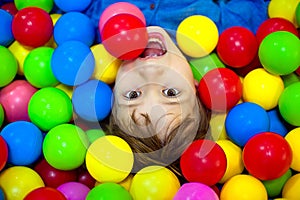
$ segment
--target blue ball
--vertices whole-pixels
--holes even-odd
[[[0,200],[5,200],[5,195],[2,189],[0,187]]]
[[[284,123],[284,119],[281,116],[278,110],[277,109],[273,109],[268,111],[267,111],[270,121],[270,132],[273,132],[278,134],[284,137],[285,137],[288,132],[288,130]]]
[[[97,80],[89,80],[89,81],[75,88],[73,92],[72,99],[74,110],[77,115],[83,119],[89,121],[100,121],[107,117],[110,113],[112,105],[112,100],[113,96],[111,88],[105,83],[101,81]]]
[[[90,4],[93,1],[91,0],[71,0],[73,1],[67,0],[54,0],[55,3],[57,7],[58,7],[65,12],[76,11],[80,12],[85,10]]]
[[[270,122],[269,117],[266,110],[257,104],[250,102],[244,102],[233,107],[228,113],[225,120],[225,126],[226,132],[228,136],[233,142],[242,147],[245,145],[250,138],[259,133],[269,131],[270,127]]]
[[[0,45],[7,47],[14,41],[14,37],[12,31],[12,24],[13,16],[8,12],[2,9],[0,9],[0,31],[1,29],[0,38]]]
[[[52,71],[56,79],[62,83],[69,86],[75,86],[81,84],[85,82],[90,78],[93,73],[95,65],[95,59],[93,54],[89,47],[85,44],[81,42],[77,41],[67,41],[57,47],[54,51],[52,55],[51,61],[51,65]]]
[[[55,42],[59,45],[67,41],[74,40],[80,41],[84,43],[88,46],[91,46],[94,42],[96,31],[94,30],[96,30],[90,18],[82,13],[78,12],[69,12],[67,13],[62,15],[57,21],[54,27],[54,31],[53,34]]]
[[[6,142],[8,147],[8,163],[19,166],[21,165],[24,166],[32,164],[39,159],[42,154],[43,135],[39,128],[31,122],[23,121],[17,121],[9,124],[5,126],[2,130],[0,134]]]

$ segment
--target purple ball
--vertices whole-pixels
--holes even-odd
[[[173,200],[219,200],[219,198],[218,196],[212,188],[202,183],[190,182],[191,183],[187,183],[183,184],[177,192]]]
[[[69,200],[81,200],[86,199],[86,197],[90,190],[90,188],[83,184],[78,182],[68,182],[59,186],[57,189],[58,190],[63,193],[65,197]]]

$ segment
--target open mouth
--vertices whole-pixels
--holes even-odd
[[[164,38],[161,33],[155,32],[150,32],[149,35],[148,43],[145,49],[141,55],[139,56],[142,58],[152,58],[161,56],[167,53],[167,51],[166,46],[164,42]]]

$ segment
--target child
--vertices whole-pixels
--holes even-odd
[[[118,72],[114,87],[114,102],[110,122],[109,133],[119,136],[129,143],[135,155],[134,172],[148,165],[158,165],[169,166],[175,173],[180,174],[178,163],[178,159],[186,147],[194,140],[199,138],[203,138],[207,131],[208,127],[209,114],[202,105],[198,98],[191,69],[187,60],[176,46],[167,32],[160,27],[155,26],[147,27],[149,37],[149,41],[145,50],[138,59],[123,62]]]

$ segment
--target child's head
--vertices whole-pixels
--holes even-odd
[[[114,102],[112,111],[111,122],[113,129],[113,134],[118,135],[126,140],[132,148],[135,153],[135,162],[137,169],[150,164],[158,164],[169,165],[178,159],[183,151],[194,139],[202,136],[206,133],[208,126],[207,114],[197,96],[197,91],[194,84],[194,79],[188,62],[174,43],[166,31],[159,27],[148,27],[149,39],[148,45],[142,55],[137,59],[123,62],[118,72],[114,88]]]

